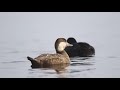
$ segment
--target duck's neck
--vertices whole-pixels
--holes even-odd
[[[55,51],[59,54],[62,54],[63,55],[69,59],[70,59],[68,55],[64,49],[63,51],[59,52],[60,51]]]

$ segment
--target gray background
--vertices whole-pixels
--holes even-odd
[[[6,75],[4,70],[8,70],[8,72],[11,72],[10,66],[9,69],[2,70],[4,68],[12,65],[9,62],[8,65],[2,63],[6,62],[21,61],[26,61],[26,68],[30,68],[30,64],[31,63],[26,60],[26,56],[30,55],[30,56],[34,57],[40,54],[45,53],[55,53],[54,47],[54,43],[57,38],[59,37],[63,37],[67,39],[69,37],[74,37],[78,41],[86,42],[93,46],[94,46],[95,50],[96,50],[95,61],[100,61],[105,64],[95,64],[96,66],[94,67],[98,67],[100,68],[101,72],[106,69],[107,68],[105,72],[112,69],[109,68],[112,66],[118,66],[114,71],[116,71],[115,76],[118,75],[116,70],[119,70],[119,65],[120,49],[120,12],[0,12],[0,58],[1,66],[0,68],[2,68],[0,72],[3,77]],[[109,61],[109,58],[111,58],[114,60]],[[20,64],[20,67],[25,64],[21,63],[23,64]],[[105,65],[105,69],[101,68],[100,67],[104,67]],[[109,72],[112,74],[113,70]],[[109,62],[107,62],[103,60],[107,60]],[[18,64],[17,63],[15,68],[16,68]],[[100,72],[97,68],[98,72],[96,73]],[[104,75],[108,76],[105,73]],[[17,71],[18,69],[14,70]],[[17,77],[18,73],[16,76]]]

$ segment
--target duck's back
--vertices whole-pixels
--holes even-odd
[[[89,45],[90,44],[83,42],[79,42],[81,43],[78,43],[80,47],[79,50],[78,54],[79,52],[79,56],[84,56],[82,57],[91,56],[95,54],[95,48],[94,50],[93,46]]]
[[[88,44],[89,43],[84,42],[79,42],[76,44],[80,45],[81,48],[87,48],[91,46]]]
[[[85,42],[77,42],[79,43],[75,43],[74,42],[73,47],[68,47],[65,49],[69,56],[71,57],[78,56],[82,57],[91,56],[95,54],[95,50],[92,46]]]
[[[41,64],[58,64],[69,63],[69,62],[68,58],[63,55],[59,54],[41,54],[41,55],[35,58],[35,60],[39,62]]]

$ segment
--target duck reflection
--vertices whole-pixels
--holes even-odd
[[[44,69],[42,68],[47,69],[51,69],[55,70],[57,74],[61,74],[65,72],[66,72],[66,68],[71,64],[56,64],[54,65],[40,65],[36,67],[37,66],[32,66],[31,65],[32,69],[40,68]]]

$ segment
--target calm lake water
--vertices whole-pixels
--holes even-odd
[[[97,78],[119,78],[120,76],[120,13],[118,12],[0,12],[0,78]],[[63,71],[59,72],[58,73],[55,69],[45,68],[32,69],[30,61],[28,61],[26,57],[28,56],[35,57],[41,54],[46,53],[55,53],[54,44],[55,40],[59,37],[63,37],[67,39],[69,37],[74,37],[79,42],[86,42],[93,46],[95,49],[96,53],[95,57],[81,57],[71,58],[71,64],[64,69]]]

